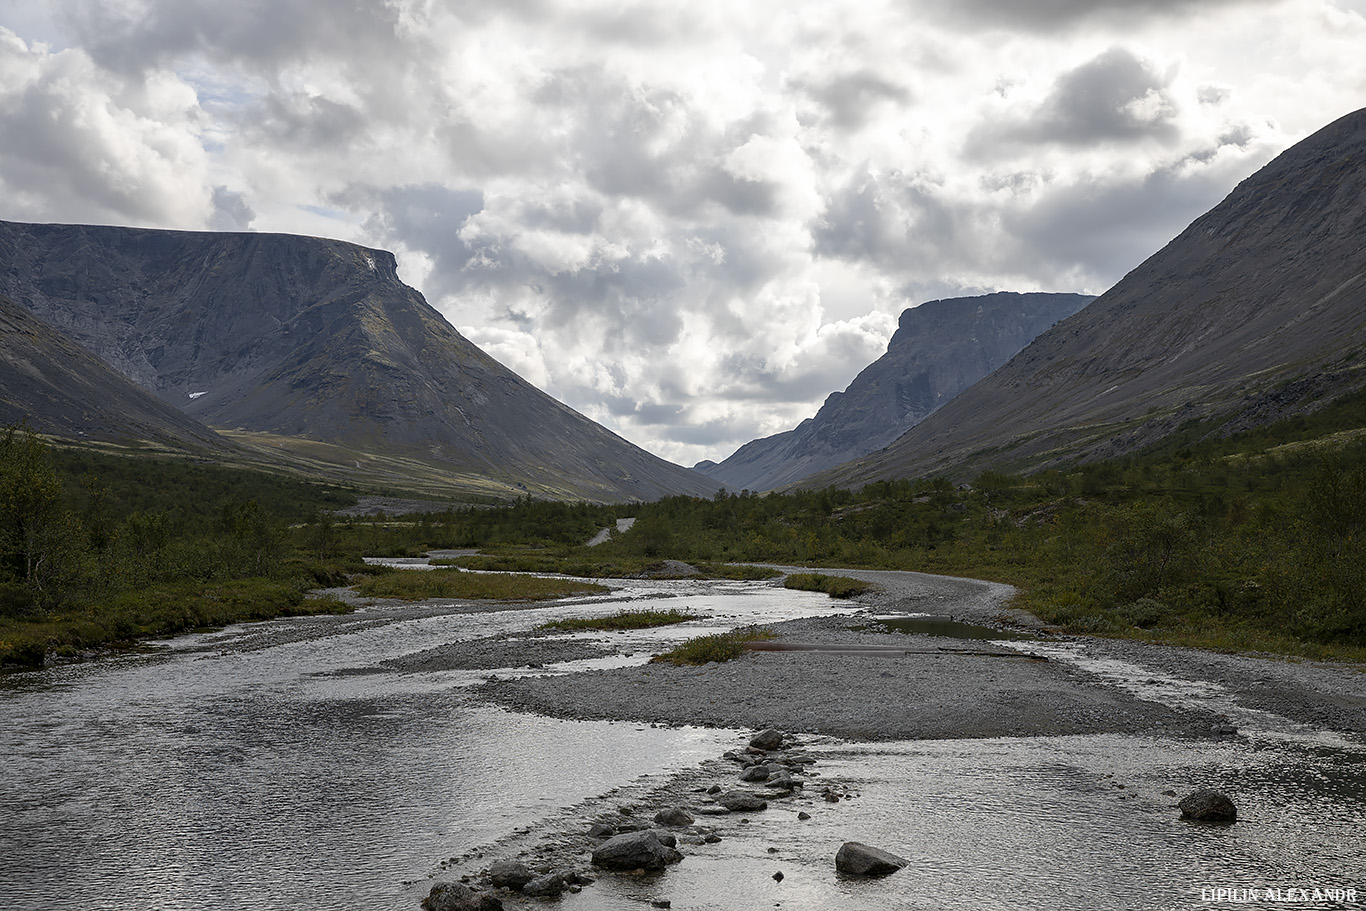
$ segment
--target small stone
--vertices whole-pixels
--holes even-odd
[[[706,794],[713,795],[719,793],[723,790],[720,785],[714,784],[706,790]]]
[[[591,825],[588,834],[590,837],[601,838],[609,838],[619,833],[617,829],[610,825],[599,822]]]
[[[736,790],[727,792],[717,795],[716,800],[718,804],[733,812],[747,812],[765,810],[768,803],[750,792]]]
[[[845,842],[838,851],[835,860],[837,870],[848,875],[869,876],[880,876],[894,873],[909,863],[906,859],[874,847],[858,842]]]
[[[651,901],[652,907],[664,909],[671,908],[671,901],[666,899],[660,899]]]
[[[805,821],[811,819],[811,815],[805,811],[800,811],[797,815],[798,820]]]
[[[565,889],[566,883],[562,874],[556,873],[551,873],[533,879],[522,887],[522,894],[535,897],[552,897],[560,895]]]
[[[1204,789],[1193,793],[1182,799],[1179,804],[1182,818],[1206,822],[1235,822],[1237,816],[1235,807],[1230,798],[1218,791]]]
[[[772,877],[775,882],[780,882],[784,879],[784,875],[782,871],[779,871],[774,873]]]

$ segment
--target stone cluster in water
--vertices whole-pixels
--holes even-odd
[[[816,759],[800,749],[790,738],[774,728],[755,734],[744,749],[728,751],[722,757],[738,766],[737,780],[760,789],[725,788],[718,784],[695,790],[695,798],[685,806],[664,806],[648,817],[629,804],[593,818],[585,835],[595,844],[591,851],[591,867],[566,865],[562,862],[528,864],[518,859],[499,860],[476,876],[465,876],[460,883],[437,883],[422,904],[427,911],[500,911],[504,897],[553,897],[566,892],[578,892],[596,880],[597,870],[636,875],[658,871],[684,859],[679,846],[713,844],[723,840],[713,827],[697,821],[702,818],[764,811],[772,800],[784,800],[803,790]],[[857,796],[837,786],[825,786],[819,795],[830,803]],[[803,811],[797,819],[810,819]],[[667,908],[667,900],[655,904]]]

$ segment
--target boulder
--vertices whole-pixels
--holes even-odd
[[[503,911],[503,904],[498,898],[490,894],[478,892],[463,883],[436,883],[422,903],[422,908],[426,911]]]
[[[685,826],[692,825],[695,821],[694,817],[686,810],[680,807],[671,807],[659,811],[654,817],[654,822],[659,825],[674,826]]]
[[[489,870],[489,880],[494,887],[505,887],[515,890],[519,890],[534,879],[534,875],[523,863],[513,860],[503,860],[494,863]]]
[[[836,867],[839,872],[849,875],[864,876],[881,876],[894,873],[909,863],[907,859],[859,842],[845,842],[838,851],[835,860]]]
[[[781,747],[784,737],[780,731],[771,728],[760,732],[753,736],[749,743],[750,747],[767,751],[770,750],[775,750]]]
[[[564,875],[559,873],[552,873],[533,878],[520,889],[524,895],[536,897],[554,897],[563,893],[567,885]]]
[[[767,802],[750,792],[735,790],[722,793],[716,796],[716,803],[730,811],[737,812],[746,812],[761,811],[767,809]]]
[[[739,776],[740,780],[746,782],[762,782],[767,780],[770,774],[767,766],[761,765],[754,765],[744,770]]]
[[[1237,819],[1236,809],[1230,798],[1218,791],[1205,789],[1197,791],[1182,799],[1179,803],[1182,818],[1207,822],[1233,822]]]
[[[657,833],[646,830],[621,834],[609,839],[592,852],[592,863],[597,866],[618,870],[631,870],[635,869],[660,870],[669,864],[681,861],[682,855],[675,849],[663,843]]]

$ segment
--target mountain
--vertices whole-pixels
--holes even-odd
[[[792,430],[750,442],[720,463],[699,463],[694,469],[734,490],[766,490],[793,484],[801,479],[882,448],[1011,357],[1038,334],[1086,305],[1093,298],[1085,295],[1001,292],[979,296],[931,301],[903,311],[886,353],[862,371],[842,393],[833,393],[814,416]]]
[[[96,357],[6,297],[0,295],[0,427],[27,421],[34,431],[74,439],[121,442],[146,441],[179,450],[221,451],[232,448],[230,443],[201,424],[133,384]]]
[[[466,340],[413,289],[400,282],[392,254],[339,241],[284,235],[181,232],[112,227],[0,223],[0,290],[160,399],[236,439],[341,464],[381,456],[466,477],[487,489],[607,501],[656,498],[671,493],[710,495],[715,483],[647,453],[538,390]]]
[[[1028,470],[1072,461],[1096,459],[1140,449],[1195,421],[1209,422],[1208,432],[1232,432],[1308,411],[1366,382],[1366,116],[1366,109],[1338,120],[1285,151],[1085,309],[1041,335],[1013,359],[880,452],[807,482],[857,485],[884,478],[937,474],[969,477],[987,467]]]

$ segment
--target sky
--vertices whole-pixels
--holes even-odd
[[[747,440],[792,428],[884,351],[901,311],[928,300],[1003,290],[1101,293],[1287,146],[1366,103],[1366,0],[955,0],[602,2],[565,0],[1,0],[0,5],[0,219],[311,234],[393,250],[402,276],[468,338],[539,387],[642,447],[681,464],[726,457]]]

